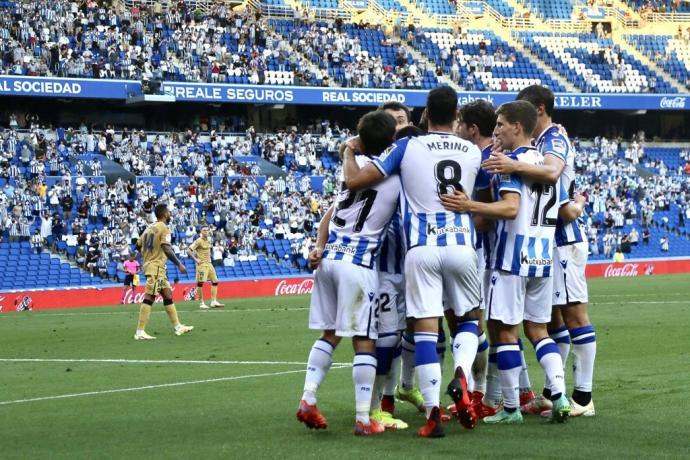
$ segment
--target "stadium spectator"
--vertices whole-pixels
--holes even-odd
[[[613,262],[616,263],[621,263],[623,262],[625,257],[621,248],[622,247],[617,247],[613,257]]]
[[[670,239],[668,235],[663,235],[660,240],[660,243],[661,251],[666,252],[670,251],[669,250],[669,243]]]
[[[41,235],[39,230],[37,228],[34,232],[33,236],[31,238],[31,246],[33,250],[36,254],[40,254],[42,251],[44,243],[44,239]]]

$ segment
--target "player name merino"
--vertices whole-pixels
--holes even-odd
[[[296,295],[311,294],[313,289],[314,284],[314,280],[310,278],[301,281],[289,282],[284,279],[279,282],[276,286],[275,292],[274,296],[292,295]]]

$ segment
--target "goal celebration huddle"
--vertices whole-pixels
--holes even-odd
[[[309,428],[326,429],[329,423],[317,406],[318,389],[328,374],[334,351],[344,337],[352,340],[354,352],[352,376],[355,396],[355,435],[371,435],[408,427],[408,421],[396,418],[396,404],[404,400],[415,405],[427,418],[416,434],[422,437],[445,437],[444,423],[455,417],[465,429],[475,429],[481,419],[486,424],[519,424],[525,414],[535,414],[554,422],[596,414],[591,392],[597,339],[587,313],[588,294],[585,273],[588,250],[583,221],[584,198],[575,192],[575,154],[564,128],[551,121],[555,98],[550,89],[535,85],[523,89],[515,100],[496,108],[483,99],[458,107],[458,96],[450,86],[431,89],[419,127],[413,126],[409,110],[400,103],[389,103],[361,118],[357,127],[358,135],[341,147],[342,172],[340,193],[320,224],[316,246],[308,257],[316,279],[309,312],[309,328],[322,332],[311,348],[297,418]],[[546,378],[543,384],[531,386],[524,356],[532,347]],[[441,365],[447,342],[452,352],[454,373],[443,376]],[[566,388],[565,365],[571,353],[573,388]],[[454,403],[445,409],[440,402],[444,390]],[[519,338],[520,325],[530,346]],[[444,334],[446,321],[450,337]]]

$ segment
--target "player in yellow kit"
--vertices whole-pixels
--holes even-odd
[[[155,207],[155,214],[157,222],[149,226],[138,240],[136,245],[138,250],[143,255],[143,267],[146,278],[145,296],[140,308],[138,325],[134,338],[138,340],[152,340],[157,338],[146,334],[145,329],[148,322],[152,305],[157,294],[161,294],[166,311],[174,328],[174,333],[178,336],[192,331],[194,326],[187,326],[180,323],[172,297],[172,289],[167,279],[166,268],[166,260],[175,263],[182,274],[188,272],[183,264],[177,259],[171,247],[171,232],[167,225],[170,221],[171,216],[170,212],[165,204],[160,204]]]
[[[209,227],[205,226],[201,228],[201,236],[191,244],[188,250],[188,254],[193,258],[196,264],[196,275],[201,309],[220,308],[225,306],[217,301],[218,281],[215,270],[211,261],[211,251],[212,245],[209,236]],[[211,282],[211,299],[210,306],[206,305],[203,298],[203,283],[210,280]]]

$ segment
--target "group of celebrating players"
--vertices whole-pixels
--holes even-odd
[[[441,408],[442,362],[445,345],[442,318],[446,318],[452,341],[454,373],[446,389],[454,404],[448,407],[465,429],[473,429],[480,418],[490,424],[521,424],[524,413],[540,414],[555,422],[563,422],[570,416],[593,416],[592,381],[597,339],[587,313],[588,294],[585,273],[588,250],[582,220],[585,199],[575,192],[574,152],[564,129],[551,121],[555,95],[547,88],[536,85],[522,89],[516,100],[496,108],[481,99],[458,108],[457,93],[449,86],[430,90],[420,129],[412,125],[409,108],[392,102],[360,118],[357,136],[340,148],[343,161],[342,190],[320,224],[316,247],[308,259],[316,274],[309,316],[309,328],[323,331],[309,353],[304,388],[296,418],[310,428],[325,429],[328,423],[317,407],[317,391],[330,369],[333,353],[343,337],[351,337],[355,354],[352,374],[355,390],[355,435],[371,435],[408,426],[394,415],[396,399],[411,402],[426,414],[426,422],[417,432],[420,437],[444,437],[443,422],[451,418]],[[541,396],[532,392],[518,329],[521,323],[546,377]],[[572,347],[574,388],[570,399],[566,395],[564,366]]]

